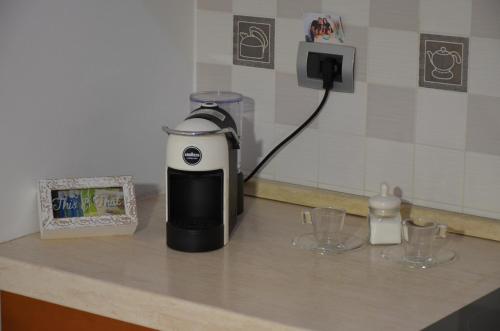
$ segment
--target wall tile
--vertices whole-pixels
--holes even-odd
[[[418,79],[418,34],[415,32],[402,31],[374,28],[369,28],[368,37],[368,46],[367,81],[371,83],[379,83],[391,86],[397,86],[416,87]]]
[[[420,33],[419,63],[419,86],[424,87],[456,91],[467,92],[468,77],[469,39],[465,37],[450,36]],[[448,57],[444,57],[440,55],[444,52],[448,52]]]
[[[469,92],[475,94],[479,94],[500,97],[500,86],[499,82],[500,72],[500,39],[473,38],[470,41],[469,79]]]
[[[367,27],[369,25],[370,9],[370,0],[358,0],[354,1],[350,0],[322,0],[322,8],[324,12],[332,12],[336,14],[341,16],[343,23],[346,23],[350,25],[361,26]]]
[[[294,19],[276,18],[276,32],[275,55],[275,67],[278,71],[296,74],[296,59],[299,41],[304,41],[305,37],[304,32],[304,25],[302,19]]]
[[[207,63],[197,63],[196,69],[197,75],[197,91],[223,90],[227,91],[231,90],[231,66],[227,65],[223,65]]]
[[[321,12],[321,0],[278,0],[277,5],[277,16],[285,18],[302,18],[304,13],[311,12]]]
[[[349,188],[346,187],[333,185],[325,184],[318,182],[317,188],[333,191],[342,192],[344,193],[362,196],[366,195],[364,190]]]
[[[404,200],[412,197],[413,191],[413,144],[403,143],[388,140],[384,140],[372,138],[367,138],[366,153],[365,178],[365,192],[379,192],[381,183],[385,181],[393,188],[398,187],[402,192]]]
[[[248,175],[274,146],[274,124],[253,122],[252,119],[250,125],[246,125],[243,132],[241,166],[245,175]],[[270,162],[265,166],[264,166],[256,176],[261,178],[274,179],[274,164]]]
[[[424,200],[443,203],[458,206],[462,205],[463,193],[464,159],[466,152],[420,145],[415,145],[415,162],[414,185],[414,198]]]
[[[480,216],[483,217],[492,218],[498,220],[500,220],[500,212],[493,212],[482,210],[471,208],[464,207],[463,209],[463,213]]]
[[[275,178],[281,181],[310,186],[316,186],[317,182],[319,147],[319,135],[317,130],[310,129],[306,129],[285,147],[281,151],[274,159],[275,165]],[[296,128],[292,126],[287,126],[277,125],[275,134],[276,142],[280,141]]]
[[[471,27],[471,0],[420,0],[420,10],[419,14],[420,20],[420,31],[429,33],[469,36]]]
[[[333,93],[318,119],[264,168],[259,177],[356,194],[372,195],[377,193],[382,180],[401,188],[405,199],[420,205],[489,217],[500,218],[500,128],[500,84],[500,2],[495,0],[326,0],[197,0],[197,44],[196,48],[197,90],[228,89],[243,93],[245,97],[242,167],[248,174],[269,150],[309,116],[321,100],[322,92],[298,87],[296,76],[296,58],[298,42],[304,40],[303,12],[332,12],[343,17],[346,44],[356,47],[355,94]],[[419,37],[417,31],[426,33],[470,37],[468,88],[469,94],[418,87]],[[275,18],[275,70],[236,66],[232,65],[232,14]]]
[[[250,1],[246,0],[233,0],[233,13],[240,15],[252,16],[267,17],[276,17],[277,11],[277,0],[254,0]]]
[[[401,87],[392,87],[374,84],[368,84],[367,93],[367,136],[376,138],[387,139],[403,142],[413,142],[414,140],[416,89]]]
[[[498,156],[467,152],[465,162],[465,179],[464,202],[464,207],[487,211],[496,213],[500,213],[500,205],[499,201],[500,193],[500,157]]]
[[[244,66],[274,69],[275,43],[275,19],[271,18],[237,15],[233,15],[233,64]]]
[[[355,55],[355,81],[366,81],[367,52],[368,44],[368,28],[344,24],[345,40],[345,45],[353,46],[356,48]]]
[[[205,10],[220,11],[231,12],[232,10],[233,5],[233,1],[231,0],[198,0],[197,3],[197,9],[200,10]]]
[[[417,92],[416,125],[416,142],[420,144],[463,150],[465,149],[465,130],[467,114],[467,94],[454,92],[423,88],[419,88]]]
[[[411,201],[412,204],[419,206],[450,211],[456,212],[460,213],[464,211],[461,205],[455,205],[432,201],[415,198],[414,197]]]
[[[240,66],[232,66],[232,90],[236,91],[252,99],[253,101],[254,113],[255,121],[263,123],[274,123],[275,117],[275,71],[266,69]]]
[[[322,133],[320,137],[318,181],[320,183],[358,190],[358,192],[363,190],[364,184],[364,168],[365,146],[365,138],[361,136],[356,136],[342,133],[328,134]]]
[[[232,46],[233,28],[233,18],[231,13],[202,10],[197,10],[197,52],[196,56],[197,62],[221,64],[231,65],[233,52]]]
[[[467,117],[467,128],[466,147],[467,151],[500,155],[500,98],[487,96],[476,95],[470,94],[469,99]]]
[[[275,122],[278,124],[297,126],[303,123],[316,108],[319,103],[318,101],[319,91],[317,90],[299,87],[297,81],[296,75],[286,73],[276,72],[276,107]],[[315,120],[310,126],[310,128],[317,128],[317,123]]]
[[[418,27],[418,10],[419,2],[414,0],[371,0],[370,7],[370,26],[383,28],[414,31],[417,31]]]
[[[355,82],[355,93],[332,93],[316,121],[319,129],[326,132],[335,132],[335,131],[365,136],[366,128],[367,100],[367,84],[362,82]],[[323,98],[321,94],[320,99]]]
[[[497,0],[474,0],[472,3],[471,36],[490,38],[496,38],[500,39],[500,2]]]

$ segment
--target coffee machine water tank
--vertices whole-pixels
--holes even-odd
[[[243,96],[238,93],[227,91],[206,91],[193,93],[189,96],[190,102],[190,112],[194,111],[202,106],[202,104],[211,102],[215,103],[232,117],[235,123],[237,133],[240,139],[244,136],[243,127]],[[238,159],[238,172],[241,172],[241,149],[237,151]]]
[[[220,248],[228,243],[229,237],[236,224],[238,212],[243,210],[243,177],[238,168],[238,153],[240,146],[237,124],[229,113],[214,102],[204,102],[174,129],[163,128],[169,135],[167,144],[166,165],[167,245],[171,248],[182,251],[193,252],[209,251]]]

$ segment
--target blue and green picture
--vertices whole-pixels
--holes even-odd
[[[84,189],[62,190],[53,190],[51,193],[52,200],[53,218],[85,217],[109,215],[124,215],[125,213],[123,190],[121,187],[111,187],[109,188],[92,188]]]

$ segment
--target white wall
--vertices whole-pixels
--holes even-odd
[[[194,0],[0,0],[0,242],[37,231],[36,192],[37,180],[41,178],[115,175],[128,174],[135,176],[137,182],[163,186],[165,136],[161,131],[161,124],[177,125],[189,110],[188,95],[192,90]]]
[[[303,122],[319,102],[322,92],[297,86],[296,67],[297,42],[304,40],[303,12],[334,12],[342,17],[346,44],[356,47],[355,93],[332,93],[317,120],[271,160],[258,175],[264,178],[360,195],[373,196],[379,191],[381,182],[388,182],[405,200],[417,205],[500,219],[500,89],[497,81],[500,76],[500,1],[423,1],[269,0],[265,1],[213,0],[197,2],[197,75],[198,89],[231,90],[241,93],[252,102],[246,113],[242,149],[242,169],[247,175],[272,147]],[[419,40],[422,33],[465,37],[469,39],[468,93],[419,87]],[[275,70],[233,65],[233,15],[270,17],[275,19]]]

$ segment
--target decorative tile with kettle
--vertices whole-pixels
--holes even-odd
[[[420,41],[419,78],[419,86],[432,88],[467,92],[468,49],[469,42],[468,38],[428,34],[420,34]]]
[[[233,31],[233,64],[255,67],[274,69],[274,46],[275,24],[275,20],[270,18],[255,17],[235,15],[233,20],[234,24]]]

